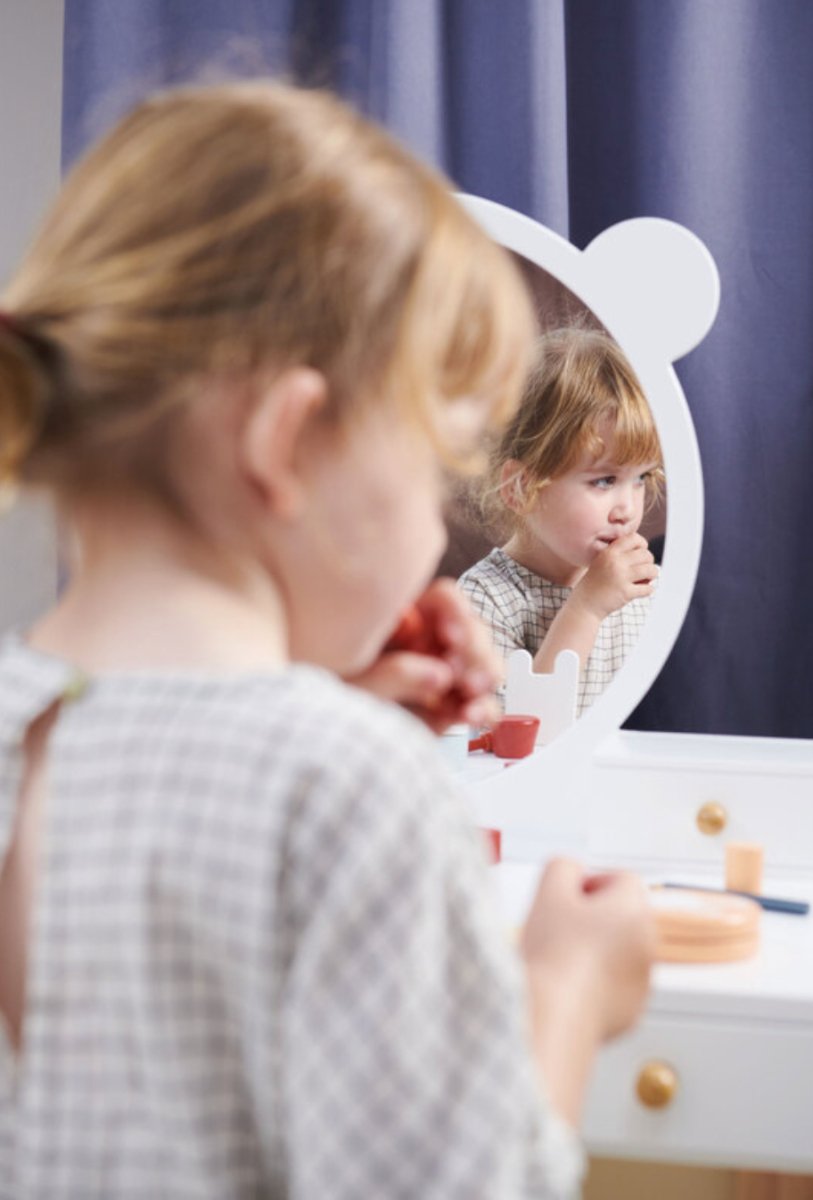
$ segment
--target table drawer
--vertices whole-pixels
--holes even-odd
[[[657,735],[654,749],[635,738],[621,744],[626,754],[597,756],[592,775],[587,824],[589,850],[593,857],[616,861],[667,860],[717,868],[722,862],[724,844],[729,841],[758,842],[765,847],[767,869],[799,875],[810,873],[813,838],[813,763],[798,759],[783,763],[773,742],[775,764],[753,756],[753,762],[711,755],[711,747],[721,740],[708,736],[708,757],[684,750],[680,735],[671,735],[675,744],[668,754],[668,735]],[[706,813],[715,813],[717,823],[705,821]],[[685,737],[691,748],[700,739]]]
[[[604,1048],[599,1057],[585,1111],[585,1134],[590,1152],[596,1155],[810,1172],[813,1166],[813,1025],[776,1025],[772,1023],[650,1016],[632,1033]],[[664,1063],[673,1070],[676,1080],[674,1096],[663,1108],[646,1108],[635,1092],[641,1070],[649,1063]]]

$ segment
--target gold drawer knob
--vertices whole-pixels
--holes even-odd
[[[699,829],[704,835],[717,835],[725,829],[728,819],[728,814],[724,806],[718,802],[711,801],[703,804],[697,813],[696,822]]]
[[[639,1073],[636,1083],[636,1094],[643,1105],[649,1108],[656,1109],[663,1108],[670,1104],[676,1094],[678,1085],[678,1077],[673,1068],[664,1062],[652,1061],[645,1064]]]

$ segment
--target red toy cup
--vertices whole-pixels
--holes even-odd
[[[497,757],[515,759],[522,758],[531,754],[535,745],[540,722],[538,717],[524,714],[509,714],[500,719],[493,729],[478,737],[470,740],[468,746],[469,751],[482,749],[492,751]]]

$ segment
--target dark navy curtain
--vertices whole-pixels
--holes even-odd
[[[677,367],[697,426],[704,468],[707,508],[703,558],[692,606],[672,656],[630,723],[639,728],[813,737],[813,621],[808,616],[813,579],[805,532],[813,501],[813,3],[798,0],[65,0],[64,155],[66,164],[131,102],[158,84],[190,78],[214,80],[265,71],[340,91],[449,173],[463,190],[486,196],[535,216],[582,247],[608,225],[635,215],[659,215],[687,224],[708,244],[723,279],[720,315],[707,340]]]

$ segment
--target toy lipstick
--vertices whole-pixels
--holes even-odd
[[[425,618],[416,606],[412,606],[404,611],[395,629],[385,645],[386,651],[403,651],[438,656],[442,655],[442,647],[438,639],[429,627]]]

